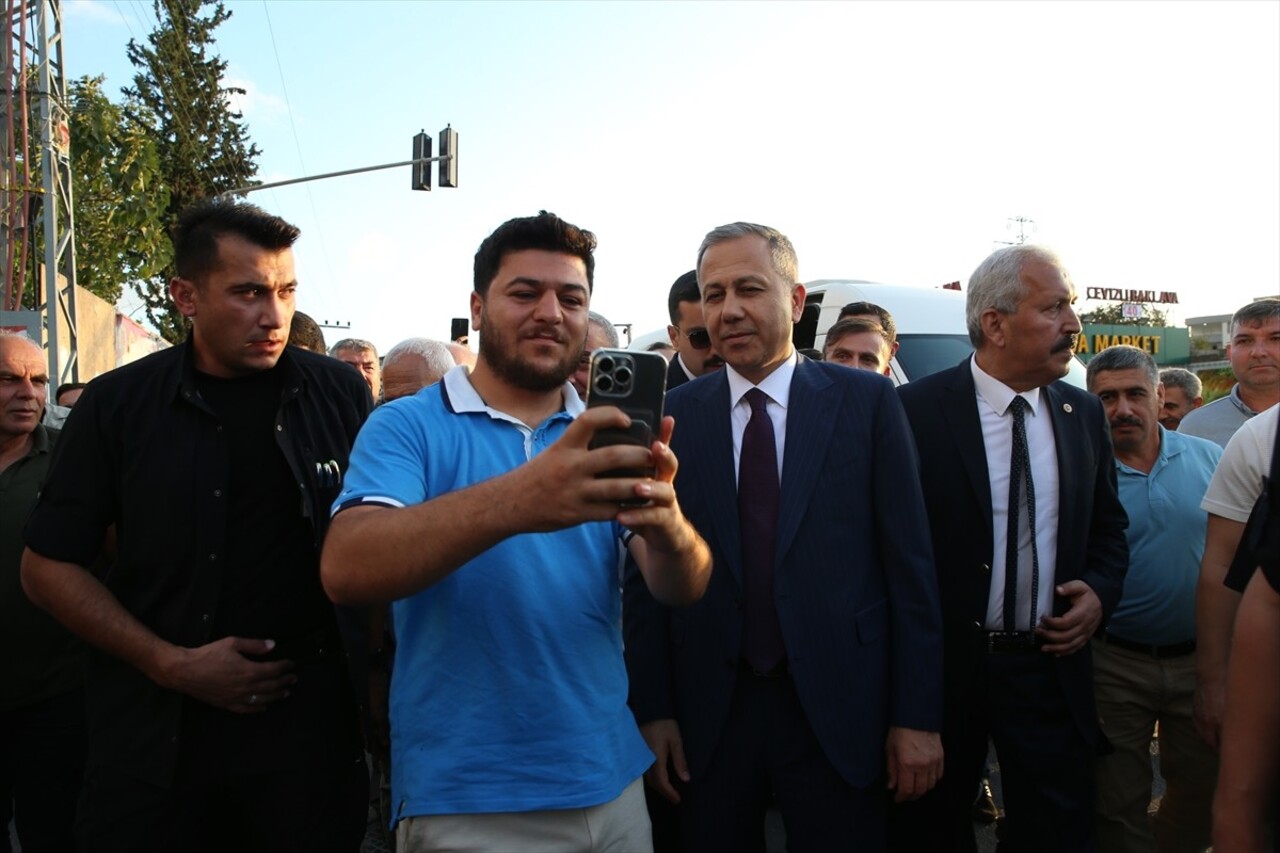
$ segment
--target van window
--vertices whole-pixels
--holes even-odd
[[[922,335],[898,334],[900,345],[896,358],[900,372],[905,373],[906,381],[911,381],[955,366],[974,351],[968,335]],[[1069,366],[1069,371],[1062,381],[1079,388],[1086,389],[1086,370],[1079,358],[1073,358]]]
[[[793,345],[798,349],[814,348],[816,339],[823,298],[823,293],[808,295],[800,320],[794,326],[792,335]]]
[[[899,333],[898,338],[900,345],[896,358],[899,366],[906,376],[908,382],[955,366],[974,351],[967,334],[943,335],[916,335]]]

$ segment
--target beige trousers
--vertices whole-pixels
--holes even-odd
[[[527,812],[418,816],[401,819],[396,830],[398,853],[435,853],[473,851],[480,853],[496,851],[533,851],[554,853],[652,853],[652,839],[641,779],[636,779],[615,800],[589,808]]]

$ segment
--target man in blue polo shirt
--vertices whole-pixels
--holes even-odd
[[[397,650],[391,697],[393,807],[400,850],[644,850],[651,844],[640,776],[654,762],[626,705],[627,683],[621,648],[620,563],[625,542],[655,595],[671,604],[689,603],[701,596],[710,572],[710,552],[680,511],[672,485],[677,464],[667,445],[673,424],[667,419],[654,446],[587,449],[596,429],[627,426],[627,418],[618,408],[585,409],[568,381],[585,346],[594,266],[595,236],[547,213],[506,222],[481,244],[475,260],[472,325],[481,332],[479,358],[473,371],[455,367],[438,385],[381,407],[359,438],[322,558],[322,578],[331,598],[351,604],[392,600]],[[597,478],[602,471],[654,466],[654,478]],[[644,507],[620,506],[639,497]]]
[[[1164,394],[1153,359],[1143,351],[1128,345],[1105,349],[1088,364],[1088,387],[1103,400],[1115,450],[1119,496],[1130,522],[1126,533],[1130,559],[1122,597],[1104,633],[1094,640],[1095,692],[1102,731],[1116,750],[1098,760],[1096,820],[1098,850],[1102,853],[1141,850],[1202,850],[1211,844],[1211,807],[1217,772],[1217,755],[1194,731],[1192,704],[1195,685],[1195,615],[1196,587],[1208,519],[1200,504],[1223,450],[1213,442],[1164,429],[1159,423]],[[1159,724],[1161,771],[1168,787],[1153,821],[1148,819],[1151,786],[1150,742],[1155,724]]]

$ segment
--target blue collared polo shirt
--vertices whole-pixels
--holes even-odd
[[[1155,645],[1169,645],[1195,639],[1195,590],[1205,543],[1207,515],[1200,505],[1223,449],[1211,441],[1159,428],[1161,439],[1159,455],[1149,475],[1116,460],[1119,497],[1130,522],[1125,534],[1130,556],[1122,597],[1107,626],[1107,633],[1130,641]]]
[[[556,532],[521,534],[500,542],[432,586],[392,605],[397,647],[391,690],[393,822],[407,816],[581,808],[611,802],[654,761],[626,704],[628,685],[622,656],[619,525],[607,522],[584,524]],[[571,386],[565,385],[565,409],[533,428],[483,403],[462,367],[450,371],[442,382],[378,408],[359,435],[335,513],[358,503],[408,507],[511,471],[560,438],[582,406]]]

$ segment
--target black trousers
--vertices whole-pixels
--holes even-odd
[[[708,770],[685,785],[676,784],[683,798],[679,810],[685,851],[731,851],[735,853],[762,853],[765,849],[765,813],[771,801],[781,812],[790,853],[841,850],[875,851],[884,850],[886,791],[878,786],[863,790],[849,785],[832,766],[809,725],[790,677],[763,678],[744,673],[739,675],[726,726]]]
[[[948,695],[943,737],[946,773],[936,789],[917,802],[892,806],[890,818],[891,849],[905,853],[953,851],[976,852],[972,812],[990,740],[994,743],[1000,766],[1006,816],[1000,853],[1089,853],[1094,850],[1095,745],[1087,740],[1071,715],[1051,656],[1035,651],[1023,654],[983,654],[977,661],[971,690],[963,696]]]
[[[82,853],[200,853],[287,853],[358,853],[368,818],[368,776],[363,757],[358,761],[319,767],[288,769],[229,778],[218,782],[183,781],[169,789],[147,784],[114,769],[92,768],[86,776],[76,828],[77,842]]]
[[[10,851],[8,824],[13,818],[23,853],[68,853],[74,849],[72,829],[83,773],[86,748],[86,724],[83,691],[77,689],[24,707],[0,712],[0,851]]]

